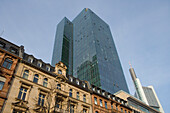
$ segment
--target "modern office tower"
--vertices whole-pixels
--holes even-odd
[[[162,105],[161,105],[159,100],[153,87],[154,86],[146,86],[148,87],[143,87],[143,89],[145,93],[147,100],[149,104],[149,106],[150,106],[158,110],[162,113],[164,113],[164,111]]]
[[[141,85],[140,81],[136,76],[134,69],[133,70],[132,65],[129,70],[131,75],[132,79],[133,80],[136,91],[137,97],[138,98],[144,102],[151,107],[163,113],[164,113],[164,111],[161,104],[160,103],[160,102],[153,87],[154,86],[149,86],[145,87]]]
[[[72,58],[73,60],[72,55],[73,51],[72,48],[72,44],[73,30],[73,26],[72,22],[70,22],[66,17],[57,25],[57,29],[55,39],[53,50],[52,61],[51,63],[53,66],[60,61],[64,63],[67,67],[68,68],[67,73],[71,75],[72,73],[72,65],[73,67]]]
[[[146,97],[144,92],[140,81],[136,76],[134,69],[133,70],[132,65],[129,70],[131,75],[132,79],[133,80],[136,91],[137,98],[138,98],[144,102],[148,105],[149,105]]]
[[[125,90],[123,91],[129,92],[125,78],[123,72],[118,55],[109,26],[101,19],[94,13],[89,9],[85,8],[72,22],[73,26],[73,61],[73,76],[77,77],[82,80],[86,80],[95,85],[109,92],[114,93],[120,90]],[[62,57],[69,54],[62,53],[61,50],[63,49],[62,43],[63,35],[65,35],[69,32],[61,32],[61,31],[66,31],[65,24],[60,24],[65,22],[62,20],[59,24],[57,28],[56,36],[53,54],[52,62],[53,66],[56,62],[55,58],[58,56],[58,60],[60,60],[62,55]],[[57,51],[57,49],[59,51],[59,55]],[[60,29],[61,26],[62,29]],[[61,44],[56,44],[59,43]]]

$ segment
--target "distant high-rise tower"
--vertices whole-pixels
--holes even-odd
[[[134,69],[133,70],[132,65],[129,70],[131,75],[132,79],[133,80],[136,91],[137,97],[138,98],[144,102],[148,105],[154,108],[162,113],[164,113],[164,111],[157,96],[155,91],[153,87],[154,86],[143,87],[140,82],[140,81],[136,76]]]
[[[120,90],[125,90],[123,91],[129,92],[125,78],[123,72],[118,55],[116,49],[111,33],[109,26],[101,19],[89,9],[85,8],[72,22],[73,27],[69,29],[66,29],[65,24],[61,25],[62,21],[60,23],[57,28],[56,37],[54,47],[52,62],[53,66],[58,60],[63,59],[60,57],[65,57],[65,55],[69,55],[70,57],[68,58],[71,63],[73,63],[73,76],[77,77],[82,80],[86,80],[95,85],[109,92],[114,93]],[[71,37],[69,42],[73,44],[74,45],[69,46],[72,51],[66,53],[60,52],[62,51],[64,46],[62,46],[63,38],[66,33],[72,33],[71,31],[73,31],[73,33],[72,38],[73,42],[71,41]],[[62,32],[65,31],[68,30],[67,32]],[[59,53],[56,52],[59,51]]]

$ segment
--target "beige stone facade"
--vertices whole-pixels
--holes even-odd
[[[33,64],[33,61],[29,61],[29,57],[28,57],[27,61],[23,60],[19,63],[17,68],[16,71],[8,97],[9,97],[5,105],[3,112],[6,113],[16,113],[21,112],[40,113],[38,112],[47,113],[54,113],[52,112],[59,113],[92,113],[91,100],[90,92],[88,90],[87,84],[84,82],[77,79],[77,80],[74,77],[70,76],[66,77],[66,66],[61,62],[57,64],[53,71],[54,72],[49,71],[50,69],[45,70],[41,68],[41,65],[37,64],[38,65]],[[78,83],[79,80],[79,84],[75,84]]]

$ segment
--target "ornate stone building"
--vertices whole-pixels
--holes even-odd
[[[87,81],[82,81],[70,75],[66,75],[66,71],[67,67],[61,62],[60,62],[54,67],[53,67],[49,64],[45,63],[41,60],[40,59],[36,59],[33,55],[29,55],[25,53],[24,52],[23,56],[18,63],[14,76],[11,83],[11,87],[9,92],[8,94],[8,98],[4,106],[3,113],[23,113],[27,112],[34,113],[55,113],[92,113],[91,97],[90,93],[89,84]]]
[[[11,85],[11,80],[16,66],[19,59],[20,59],[19,55],[21,55],[20,53],[22,46],[20,47],[17,46],[4,39],[0,37],[0,113],[4,104],[7,99],[7,95],[10,87]]]

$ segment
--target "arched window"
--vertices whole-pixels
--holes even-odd
[[[4,68],[11,69],[11,67],[13,63],[12,59],[8,58],[7,57],[4,61],[3,65],[2,65]]]
[[[95,111],[95,113],[100,113],[97,111]]]
[[[70,89],[69,92],[69,96],[72,97],[72,89]]]
[[[40,75],[36,74],[35,73],[33,81],[34,83],[38,83],[38,80],[39,76]]]
[[[23,78],[28,79],[29,74],[29,70],[25,70],[23,74]]]
[[[43,81],[43,86],[46,87],[47,87],[48,81],[47,77],[46,79],[45,77]]]

